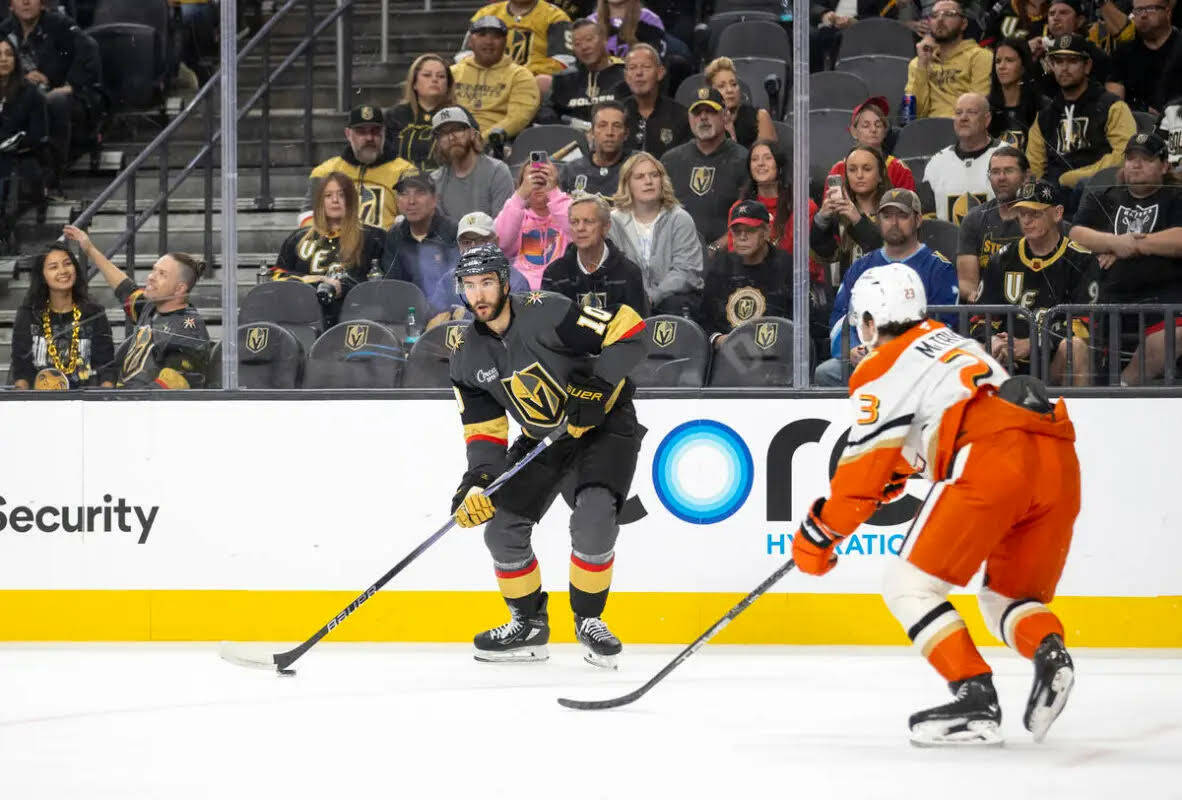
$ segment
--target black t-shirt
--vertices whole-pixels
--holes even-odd
[[[1178,30],[1172,29],[1169,38],[1156,50],[1148,49],[1139,37],[1118,47],[1114,53],[1110,81],[1124,85],[1125,101],[1133,111],[1146,111],[1152,108],[1160,110],[1165,100],[1164,94],[1177,88],[1162,85],[1166,67],[1179,41]]]
[[[633,97],[628,97],[624,102],[627,113],[628,136],[633,149],[647,152],[660,160],[669,149],[687,143],[692,138],[687,108],[667,96],[662,95],[658,99],[652,114],[646,118],[639,113],[637,100]]]
[[[697,229],[708,245],[726,234],[729,209],[738,198],[742,185],[748,180],[747,149],[729,139],[724,139],[720,147],[709,155],[702,154],[695,140],[668,151],[661,160],[669,174],[676,197],[694,219]]]
[[[593,163],[590,157],[583,157],[575,161],[563,164],[560,173],[560,187],[567,195],[579,191],[591,194],[599,194],[610,201],[618,189],[620,167],[631,153],[625,153],[613,166],[601,167]]]
[[[77,356],[72,370],[67,370],[71,363],[71,348],[75,325],[73,312],[50,313],[50,326],[57,357],[56,362],[49,352],[49,341],[44,334],[42,309],[35,310],[25,305],[18,308],[13,330],[11,381],[26,380],[32,387],[37,371],[48,368],[60,369],[67,376],[70,390],[115,381],[114,348],[111,328],[104,308],[96,303],[86,301],[78,307],[77,338]]]
[[[792,317],[792,285],[793,269],[791,256],[779,248],[771,246],[764,260],[757,265],[746,265],[738,254],[722,251],[705,265],[702,318],[707,333],[726,333],[750,320],[766,316]]]
[[[1126,186],[1114,186],[1098,193],[1086,193],[1073,220],[1075,224],[1106,233],[1120,235],[1128,233],[1154,233],[1182,226],[1182,187],[1162,187],[1146,198],[1135,198]],[[1138,256],[1118,260],[1101,275],[1101,290],[1107,302],[1165,303],[1182,301],[1182,263],[1179,259],[1162,256]]]
[[[175,311],[161,312],[144,295],[143,290],[128,279],[115,288],[115,294],[123,303],[129,318],[136,320],[136,330],[119,366],[117,386],[129,388],[153,388],[158,385],[170,388],[201,388],[204,384],[204,371],[210,348],[210,338],[199,312],[191,304]],[[164,379],[160,374],[165,368],[175,370],[184,380],[184,385],[176,385]]]

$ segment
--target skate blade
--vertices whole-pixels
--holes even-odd
[[[1051,725],[1062,712],[1074,683],[1073,668],[1064,666],[1060,668],[1053,677],[1050,686],[1050,691],[1054,693],[1054,698],[1049,705],[1045,705],[1046,690],[1045,689],[1039,703],[1031,715],[1029,728],[1036,743],[1040,743],[1044,740]]]
[[[545,662],[549,657],[547,646],[533,646],[499,652],[491,651],[474,651],[474,659],[479,662],[486,663],[514,663]]]
[[[952,721],[935,721],[921,724],[911,729],[911,742],[913,746],[924,748],[933,747],[996,747],[1004,745],[1004,740],[1000,732],[999,724],[991,720],[975,720],[959,725]],[[958,728],[950,731],[949,727]]]
[[[584,660],[591,665],[602,669],[613,670],[618,670],[618,655],[599,655],[587,649],[584,654]]]

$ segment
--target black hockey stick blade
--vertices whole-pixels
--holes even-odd
[[[367,601],[394,577],[429,548],[456,524],[454,517],[449,517],[447,522],[383,575],[308,639],[290,650],[268,655],[250,654],[249,646],[233,643],[223,644],[218,655],[228,662],[243,667],[268,670],[273,669],[282,675],[294,675],[291,665]],[[557,428],[499,477],[483,491],[487,495],[492,494],[547,448],[565,434],[565,428]]]
[[[647,682],[639,688],[619,697],[602,700],[585,701],[566,698],[558,698],[558,703],[565,707],[578,710],[599,710],[616,708],[629,704],[638,700],[704,645],[768,590],[795,566],[794,560],[790,560],[781,566],[721,618],[715,624],[688,646]]]

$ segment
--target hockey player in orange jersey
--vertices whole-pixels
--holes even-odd
[[[1012,377],[975,342],[926,317],[926,301],[919,275],[902,263],[867,270],[851,290],[851,321],[872,350],[850,377],[850,400],[854,418],[847,446],[832,479],[830,497],[816,500],[793,539],[793,558],[801,571],[820,576],[836,565],[835,545],[870,517],[879,506],[901,494],[908,477],[917,474],[931,481],[931,488],[884,579],[883,598],[917,648],[947,682],[955,697],[953,702],[914,713],[909,720],[914,744],[1001,744],[1000,710],[991,672],[947,596],[953,586],[965,586],[984,562],[985,576],[977,601],[990,632],[1034,663],[1034,678],[1023,722],[1039,742],[1062,709],[1073,684],[1074,670],[1059,619],[1044,604],[1052,599],[1065,562],[1080,501],[1080,480],[1072,425],[1062,399],[1052,407],[1040,382],[1025,376]]]

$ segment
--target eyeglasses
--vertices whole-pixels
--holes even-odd
[[[1145,16],[1151,13],[1162,13],[1167,10],[1167,6],[1161,5],[1154,5],[1150,6],[1144,6],[1137,8],[1133,8],[1130,13],[1134,16]]]

